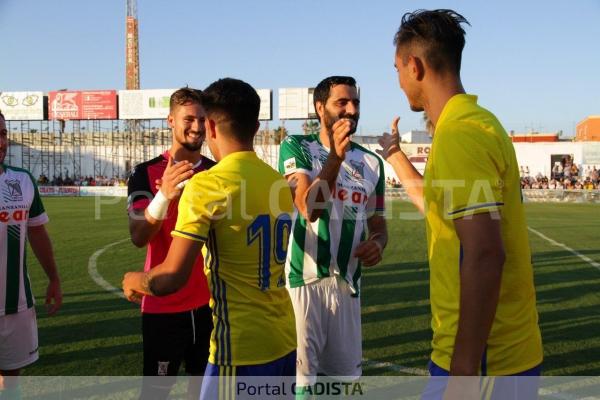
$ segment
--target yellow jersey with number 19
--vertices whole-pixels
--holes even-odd
[[[499,212],[501,220],[501,235],[506,257],[502,273],[500,295],[494,320],[481,363],[481,375],[508,375],[526,371],[541,363],[543,354],[539,327],[530,250],[517,161],[512,143],[500,123],[492,113],[478,105],[476,96],[459,94],[448,100],[438,120],[424,176],[424,191],[430,272],[430,291],[432,312],[433,346],[432,362],[449,371],[459,319],[460,285],[460,272],[463,250],[454,226],[454,219],[467,218],[478,213]]]
[[[257,157],[256,153],[250,151],[229,154],[211,169],[197,174],[187,184],[180,199],[178,220],[172,235],[205,242],[205,271],[211,292],[211,305],[214,326],[211,338],[209,362],[216,365],[233,366],[263,364],[280,358],[296,349],[296,338],[294,312],[285,285],[284,266],[290,232],[293,203],[288,183],[282,176]]]

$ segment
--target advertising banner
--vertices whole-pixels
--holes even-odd
[[[39,186],[38,188],[41,196],[51,196],[72,197],[79,197],[79,187],[75,186]]]
[[[43,92],[39,91],[24,91],[20,92],[0,92],[0,109],[5,117],[6,120],[44,120],[44,112],[43,101],[44,99]]]
[[[268,121],[273,119],[272,114],[272,89],[256,89],[257,92],[261,100],[259,115],[259,121]]]
[[[587,165],[600,165],[600,142],[596,143],[588,142],[583,147],[582,162],[580,163]]]
[[[401,149],[406,155],[409,160],[414,164],[426,164],[431,148],[431,144],[401,144]]]
[[[68,120],[107,119],[117,119],[117,111],[116,90],[99,90],[97,91],[57,91],[49,92],[48,101],[49,119]]]
[[[119,119],[127,120],[128,119],[166,119],[169,113],[169,107],[170,97],[176,89],[154,89],[150,90],[121,90],[118,92],[119,114]]]
[[[123,186],[39,186],[38,188],[41,196],[56,197],[90,197],[97,196],[120,197],[127,197],[127,187]]]
[[[304,88],[279,88],[279,119],[285,120],[286,119],[308,119],[315,115],[314,107],[312,101],[314,89]]]

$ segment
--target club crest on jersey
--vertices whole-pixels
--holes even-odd
[[[352,177],[356,179],[356,180],[360,180],[364,179],[364,168],[365,164],[361,161],[350,160],[349,162],[352,167],[351,173]]]
[[[6,180],[6,186],[4,189],[4,193],[5,197],[8,197],[8,200],[18,202],[23,201],[23,196],[19,181],[17,180]]]
[[[168,369],[169,361],[158,361],[158,368],[157,375],[160,376],[167,376],[168,374]]]

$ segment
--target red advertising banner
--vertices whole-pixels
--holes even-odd
[[[115,90],[100,90],[98,91],[57,91],[49,92],[48,101],[48,119],[69,120],[102,119],[117,119],[117,99]]]

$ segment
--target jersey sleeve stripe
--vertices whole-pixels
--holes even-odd
[[[29,218],[27,224],[28,227],[34,227],[43,225],[47,223],[48,223],[49,219],[46,213],[45,212],[35,217]]]
[[[206,242],[207,238],[200,235],[197,235],[190,233],[177,230],[172,230],[172,235],[186,238],[190,238],[197,241],[201,241]]]
[[[214,287],[214,300],[216,303],[215,308],[217,315],[217,323],[215,329],[215,337],[217,348],[217,352],[215,355],[215,362],[221,365],[231,365],[231,361],[232,357],[231,353],[230,330],[229,324],[225,282],[219,276],[219,264],[218,249],[214,230],[209,231],[209,251],[211,254],[212,279]]]
[[[496,202],[494,203],[484,203],[468,207],[453,211],[449,212],[448,211],[448,215],[453,215],[467,211],[484,208],[491,207],[495,207],[502,206],[505,204],[502,202]]]
[[[302,173],[302,174],[310,176],[310,171],[306,169],[301,168],[297,168],[292,170],[284,172],[283,176],[288,176],[295,173]]]

